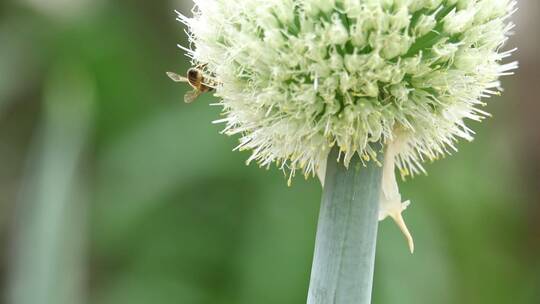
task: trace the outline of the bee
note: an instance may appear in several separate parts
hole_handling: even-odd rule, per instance
[[[190,68],[187,72],[185,77],[172,72],[168,72],[166,73],[169,78],[176,82],[185,82],[189,84],[194,90],[187,92],[184,96],[184,101],[187,103],[191,103],[199,97],[203,93],[208,92],[213,90],[213,88],[209,86],[209,84],[204,76],[202,71],[198,68]]]

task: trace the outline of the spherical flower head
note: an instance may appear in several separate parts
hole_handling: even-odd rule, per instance
[[[188,25],[192,47],[189,51],[195,65],[201,66],[216,84],[216,95],[221,98],[226,134],[241,136],[239,148],[254,151],[248,161],[256,161],[263,167],[275,162],[294,174],[295,169],[302,169],[306,175],[316,173],[324,164],[331,147],[338,146],[346,165],[357,152],[365,161],[377,159],[378,150],[369,143],[378,142],[387,143],[400,135],[409,139],[396,156],[396,164],[404,175],[422,172],[422,162],[435,159],[455,149],[457,138],[472,139],[473,131],[465,125],[464,119],[480,120],[489,114],[478,108],[484,105],[480,99],[500,92],[498,77],[517,67],[515,63],[502,64],[501,60],[511,53],[499,51],[513,26],[505,20],[514,11],[515,1],[504,0],[195,0],[194,18],[188,18],[179,14],[179,19]]]
[[[424,171],[421,164],[427,160],[434,160],[454,150],[458,138],[472,140],[473,131],[465,125],[467,119],[478,121],[489,115],[478,107],[485,105],[480,99],[500,92],[499,76],[508,74],[518,64],[501,62],[513,51],[500,51],[513,26],[507,20],[517,4],[510,0],[195,0],[194,16],[190,19],[180,14],[178,19],[189,27],[191,47],[187,50],[195,65],[203,68],[206,76],[211,77],[224,112],[225,134],[241,136],[238,148],[253,151],[248,162],[255,161],[264,167],[276,163],[293,174],[299,168],[307,175],[324,172],[327,157],[332,147],[337,146],[346,166],[356,153],[365,161],[377,161],[383,159],[378,155],[385,149],[383,182],[381,218],[391,215],[399,225],[400,213],[409,203],[402,203],[393,174],[394,166],[399,168],[402,176]],[[373,143],[382,143],[386,149],[374,148]]]

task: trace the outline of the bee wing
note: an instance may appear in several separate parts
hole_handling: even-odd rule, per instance
[[[202,93],[201,91],[197,90],[191,90],[193,91],[189,91],[184,95],[184,99],[185,103],[191,103],[199,97]]]
[[[188,82],[188,79],[185,77],[184,77],[172,72],[166,72],[167,76],[172,80],[176,82]]]

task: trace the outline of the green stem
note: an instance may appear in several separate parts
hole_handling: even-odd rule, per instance
[[[336,148],[329,154],[316,238],[315,249],[307,304],[369,304],[371,300],[378,221],[378,207],[382,174],[382,168],[373,161],[367,162],[365,168],[357,155],[351,161],[347,170],[342,162],[335,161],[339,156]]]

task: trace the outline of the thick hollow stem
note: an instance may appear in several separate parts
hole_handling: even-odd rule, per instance
[[[367,162],[365,168],[357,155],[349,163],[349,169],[345,168],[342,162],[337,162],[338,153],[335,148],[328,158],[325,181],[316,238],[315,249],[307,304],[368,304],[371,300],[378,221],[378,207],[382,174],[382,168],[373,161]]]

